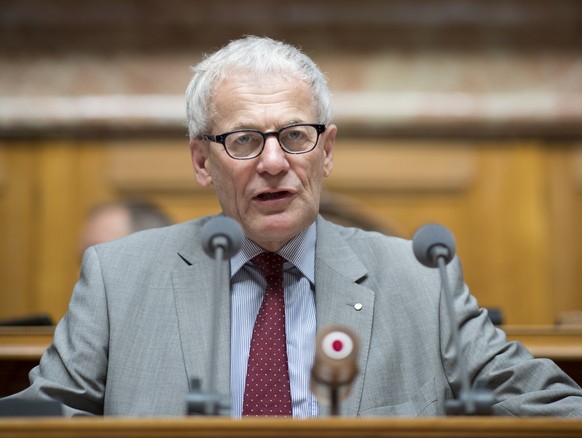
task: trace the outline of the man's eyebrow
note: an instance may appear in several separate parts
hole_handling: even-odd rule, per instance
[[[294,124],[305,123],[307,123],[303,120],[299,119],[294,119],[283,125],[283,127],[286,126]]]
[[[238,122],[232,126],[232,128],[228,131],[244,130],[249,129],[263,131],[256,124],[252,123]],[[278,130],[290,125],[301,123],[305,123],[305,121],[298,119],[292,119],[280,125],[274,130]]]
[[[253,129],[257,129],[254,124],[250,123],[242,123],[240,122],[235,124],[228,130],[236,130]]]

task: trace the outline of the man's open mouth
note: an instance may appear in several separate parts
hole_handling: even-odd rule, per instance
[[[257,199],[264,201],[281,199],[287,196],[288,196],[289,192],[287,191],[280,191],[278,192],[274,192],[262,193],[257,196]]]

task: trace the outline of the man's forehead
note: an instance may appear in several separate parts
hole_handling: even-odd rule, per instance
[[[299,86],[303,84],[307,85],[307,82],[297,75],[285,72],[279,73],[262,73],[246,71],[238,71],[234,70],[218,79],[214,85],[214,90],[213,95],[216,95],[220,93],[224,90],[246,85],[247,86],[266,86],[276,84],[283,84],[287,87],[291,88]]]
[[[276,125],[280,127],[295,123],[313,123],[315,107],[311,90],[307,83],[295,77],[266,78],[262,80],[247,74],[246,76],[226,78],[217,86],[213,97],[212,112],[212,119],[215,124],[226,124],[230,130],[250,128],[261,129],[263,124],[263,119],[269,119]]]

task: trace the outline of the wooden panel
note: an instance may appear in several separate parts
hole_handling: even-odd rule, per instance
[[[76,224],[78,220],[77,203],[82,194],[78,192],[79,169],[78,162],[78,148],[64,142],[56,142],[39,148],[35,152],[39,158],[36,212],[38,235],[37,241],[39,262],[35,276],[35,286],[36,294],[34,304],[34,311],[49,311],[57,320],[63,314],[67,306],[72,288],[77,278],[77,244],[78,236]]]
[[[362,190],[368,192],[379,191],[413,191],[434,192],[466,190],[475,178],[476,162],[474,149],[454,142],[447,143],[412,141],[406,142],[363,140],[348,140],[338,141],[334,153],[334,169],[326,184],[331,190],[348,191]]]
[[[463,190],[473,181],[476,163],[474,153],[470,148],[454,146],[450,142],[445,144],[416,142],[409,143],[366,140],[343,140],[336,145],[334,157],[334,169],[327,183],[329,188],[344,190],[421,190],[428,191],[451,190]],[[200,190],[194,178],[187,142],[137,142],[128,141],[118,144],[110,144],[108,172],[113,185],[122,191],[141,190]]]
[[[452,229],[456,237],[468,284],[483,306],[501,308],[508,324],[551,324],[562,311],[582,309],[578,286],[582,281],[578,268],[582,262],[582,196],[582,148],[552,146],[534,141],[468,141],[358,140],[347,138],[338,143],[334,156],[335,167],[331,177],[326,181],[326,190],[355,211],[383,227],[405,237],[410,237],[418,227],[427,222],[440,222]],[[0,229],[3,244],[0,248],[1,265],[0,318],[46,311],[57,320],[64,312],[79,268],[78,235],[87,210],[97,203],[119,198],[138,197],[154,200],[178,222],[220,211],[212,190],[201,190],[194,179],[186,140],[158,140],[145,141],[95,140],[25,143],[0,149]]]
[[[551,204],[550,214],[551,220],[550,238],[548,244],[548,251],[550,255],[549,263],[552,271],[551,286],[554,290],[561,291],[552,297],[555,303],[556,313],[558,318],[562,313],[576,309],[582,310],[582,296],[579,291],[582,283],[582,272],[580,268],[582,264],[582,145],[571,144],[552,147],[549,157],[549,170],[550,174],[548,190],[550,194]]]
[[[146,197],[162,207],[175,221],[185,221],[190,219],[220,212],[220,208],[212,189],[202,189],[195,180],[191,162],[188,142],[185,138],[183,141],[158,141],[120,142],[108,144],[106,151],[107,166],[105,174],[110,191],[116,194],[118,198]]]
[[[0,144],[0,254],[0,318],[4,318],[17,315],[26,315],[34,310],[34,298],[32,290],[36,257],[33,244],[36,238],[34,208],[34,172],[36,161],[32,149],[26,145],[14,146],[9,147],[5,144]]]
[[[570,158],[569,162],[571,163],[568,169],[571,173],[574,185],[576,192],[582,193],[582,143],[578,144],[574,144],[567,148],[567,152],[569,152]]]
[[[466,225],[460,236],[459,252],[463,259],[467,281],[483,306],[499,307],[503,310],[506,322],[512,324],[552,324],[554,319],[554,309],[552,303],[552,295],[560,292],[550,289],[547,247],[549,227],[546,158],[547,150],[542,144],[531,142],[505,143],[484,145],[479,150],[480,158],[479,178],[465,210]]]
[[[186,138],[183,142],[137,141],[139,142],[126,141],[122,143],[112,143],[108,145],[109,149],[108,154],[109,165],[107,170],[112,186],[121,191],[176,191],[181,190],[194,191],[199,189],[194,177],[188,142]]]
[[[0,196],[5,188],[6,180],[6,173],[5,166],[6,156],[5,158],[6,153],[0,144]]]

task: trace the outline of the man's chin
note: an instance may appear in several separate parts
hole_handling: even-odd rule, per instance
[[[256,220],[250,228],[247,236],[261,246],[265,247],[263,244],[270,242],[274,245],[279,245],[279,247],[283,245],[301,232],[301,228],[297,223],[297,221],[293,221],[279,217],[280,218],[266,218],[262,220]],[[265,248],[271,250],[271,248]]]

